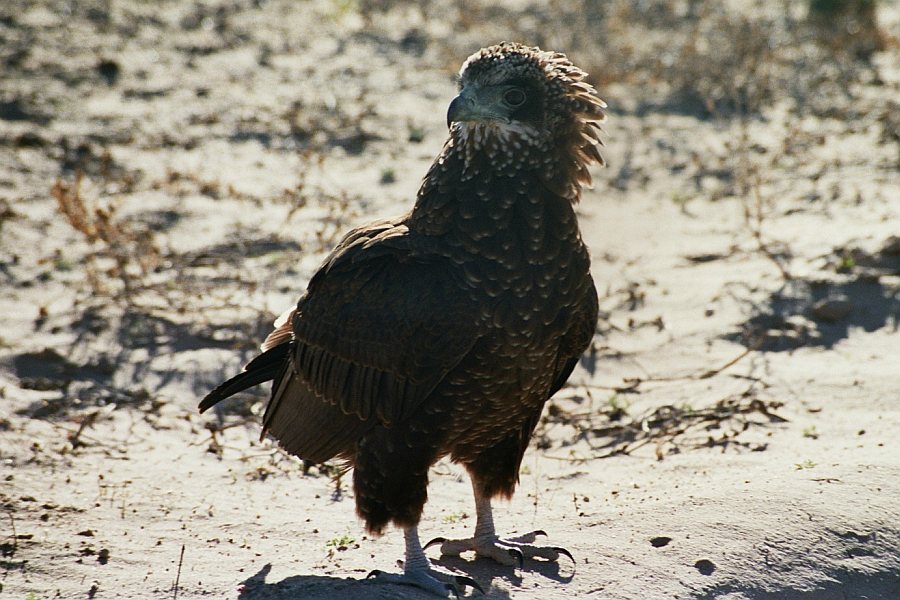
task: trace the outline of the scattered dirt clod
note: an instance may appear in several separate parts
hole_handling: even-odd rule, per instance
[[[694,567],[703,575],[708,576],[712,574],[716,569],[715,564],[711,561],[706,559],[702,559],[695,562]]]

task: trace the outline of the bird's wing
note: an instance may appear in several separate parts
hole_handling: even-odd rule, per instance
[[[326,258],[323,265],[310,282],[310,288],[329,271],[336,262],[360,251],[363,246],[370,245],[376,238],[382,240],[377,236],[405,233],[405,229],[398,229],[402,219],[395,218],[374,221],[367,224],[351,230],[345,236]],[[263,352],[293,339],[294,317],[298,308],[292,308],[283,312],[274,323],[274,330],[268,334],[261,346]],[[372,259],[376,253],[371,251],[367,256]]]
[[[378,423],[389,426],[407,417],[467,353],[477,340],[477,311],[451,274],[447,261],[412,255],[407,228],[399,222],[379,222],[353,231],[343,240],[312,279],[291,320],[292,334],[291,366],[276,383],[262,423],[290,450],[302,456],[314,447],[316,457],[342,452],[363,429]]]
[[[557,363],[553,381],[547,398],[552,396],[563,387],[577,364],[581,356],[590,344],[596,329],[598,314],[598,301],[595,287],[591,278],[590,284],[582,301],[576,308],[573,314],[574,318],[572,324],[563,339],[557,357]]]

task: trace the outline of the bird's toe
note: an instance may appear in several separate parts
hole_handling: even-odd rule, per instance
[[[476,549],[476,543],[473,538],[450,540],[438,536],[424,545],[425,549],[436,545],[440,545],[440,551],[443,556],[458,556],[463,552]]]
[[[478,556],[490,558],[501,564],[508,566],[517,566],[522,569],[524,563],[524,556],[522,551],[517,547],[506,544],[501,540],[497,539],[487,543],[478,544],[475,549]]]
[[[548,537],[548,534],[543,530],[536,530],[517,536],[505,538],[506,542],[529,544],[535,542],[538,536]]]

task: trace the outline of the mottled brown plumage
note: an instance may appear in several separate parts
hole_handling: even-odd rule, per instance
[[[421,576],[445,580],[428,566],[414,533],[425,502],[429,467],[444,455],[465,466],[473,479],[481,533],[459,545],[441,540],[447,553],[472,548],[506,563],[503,552],[518,558],[563,550],[498,539],[490,517],[490,498],[514,493],[520,463],[545,401],[563,386],[594,333],[598,303],[574,209],[583,185],[590,183],[589,164],[601,163],[599,133],[605,104],[566,56],[506,42],[474,53],[461,68],[459,94],[449,109],[450,136],[425,178],[412,211],[402,217],[374,222],[351,231],[327,258],[293,312],[281,319],[263,345],[263,352],[239,375],[210,393],[201,404],[201,410],[246,387],[274,378],[273,392],[262,424],[289,452],[315,463],[338,457],[353,467],[357,510],[371,532],[381,533],[390,522],[407,529],[407,581],[415,570],[416,584],[439,591]]]

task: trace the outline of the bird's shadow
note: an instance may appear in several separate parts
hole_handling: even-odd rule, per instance
[[[240,584],[238,600],[274,600],[303,598],[307,600],[358,600],[362,598],[377,600],[432,600],[437,596],[413,587],[385,583],[363,578],[344,578],[322,575],[301,575],[291,576],[276,582],[266,582],[272,567],[270,563],[265,565],[256,573]],[[524,580],[515,569],[484,560],[470,561],[455,557],[443,557],[434,561],[436,565],[464,574],[476,580],[485,591],[484,595],[469,589],[465,597],[480,598],[487,600],[505,600],[511,597],[506,588],[520,586]],[[574,567],[562,566],[556,562],[531,560],[526,563],[521,571],[538,574],[553,581],[567,583],[574,577]],[[501,588],[494,584],[496,580],[505,581],[507,585]]]

